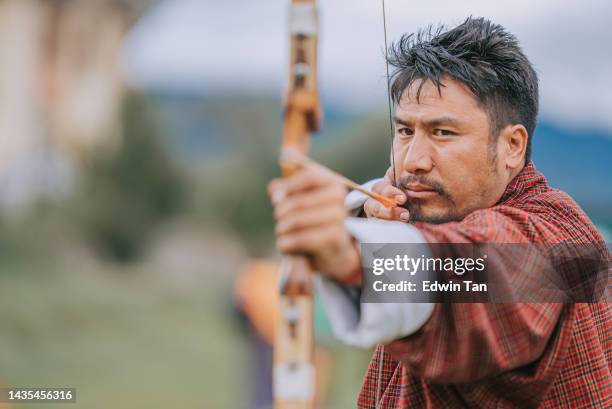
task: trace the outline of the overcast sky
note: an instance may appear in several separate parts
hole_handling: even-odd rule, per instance
[[[123,66],[129,82],[137,87],[150,88],[171,87],[193,90],[208,94],[223,92],[281,94],[284,85],[287,54],[287,0],[164,0],[150,10],[129,35],[124,54]],[[544,116],[575,126],[588,125],[612,129],[612,0],[522,0],[502,1],[480,0],[386,0],[388,35],[391,40],[431,23],[456,24],[469,15],[486,17],[503,25],[517,36],[540,76],[541,90],[541,110]],[[350,110],[386,110],[386,94],[381,0],[319,0],[321,18],[320,63],[321,88],[326,100]]]

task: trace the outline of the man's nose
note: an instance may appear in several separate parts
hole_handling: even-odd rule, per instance
[[[404,161],[404,170],[412,174],[425,173],[429,173],[434,167],[431,152],[431,148],[427,136],[422,134],[416,134],[412,140]]]

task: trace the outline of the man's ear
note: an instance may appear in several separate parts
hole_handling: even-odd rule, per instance
[[[523,125],[518,124],[516,125],[510,125],[503,129],[500,136],[501,147],[505,154],[505,164],[507,168],[512,169],[520,168],[524,165],[528,139],[528,133],[526,129]]]

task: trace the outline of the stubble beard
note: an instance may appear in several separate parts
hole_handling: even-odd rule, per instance
[[[423,212],[423,205],[424,201],[421,199],[416,199],[410,200],[405,204],[402,207],[408,210],[410,216],[409,223],[421,222],[435,224],[441,224],[453,221],[460,221],[463,217],[457,213],[454,208],[454,204],[449,202],[449,209],[441,214],[429,215]]]

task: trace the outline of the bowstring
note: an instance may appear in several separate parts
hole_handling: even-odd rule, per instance
[[[388,110],[391,144],[391,154],[393,174],[393,183],[397,188],[397,181],[395,165],[394,142],[394,133],[392,115],[392,105],[390,87],[390,77],[388,57],[388,45],[387,34],[386,13],[385,0],[382,0],[383,29],[384,33],[385,60],[386,70],[387,90]],[[379,357],[379,363],[376,386],[375,407],[376,409],[380,409],[382,403],[381,388],[384,352],[384,345],[381,345]]]
[[[382,0],[383,29],[384,33],[385,62],[386,66],[387,95],[388,105],[388,115],[390,132],[391,144],[391,154],[393,174],[393,182],[395,187],[397,187],[397,180],[395,164],[394,141],[394,130],[392,116],[392,106],[390,80],[390,74],[388,56],[387,24],[386,21],[386,11],[385,0]]]

